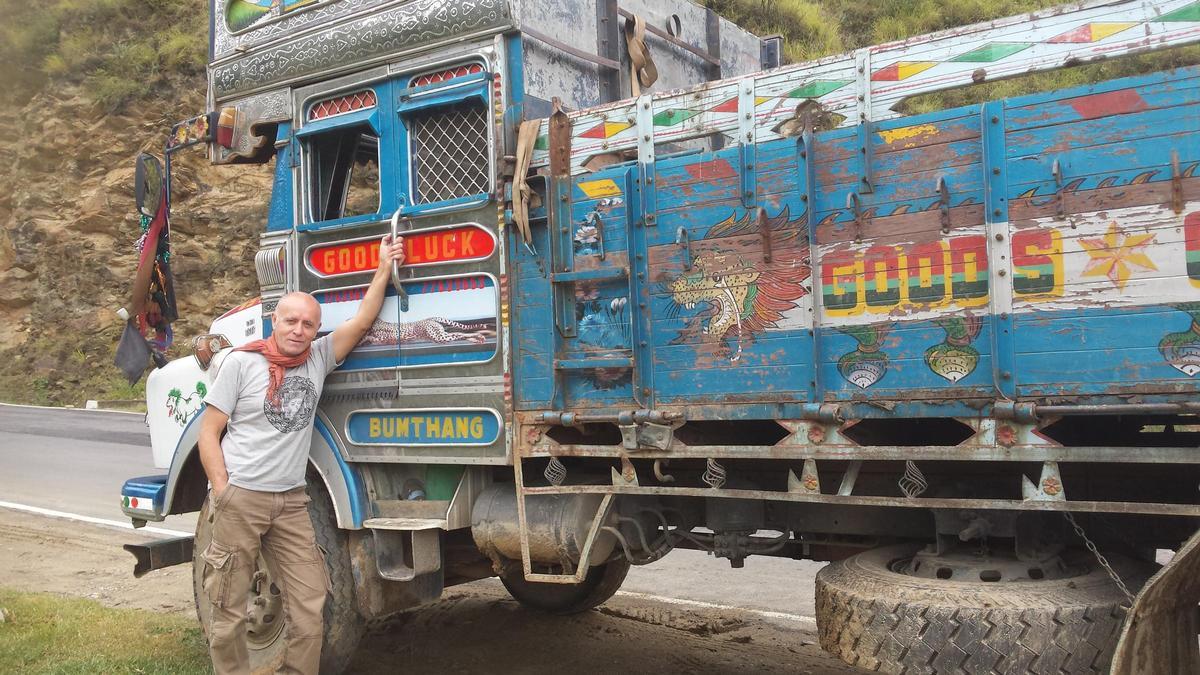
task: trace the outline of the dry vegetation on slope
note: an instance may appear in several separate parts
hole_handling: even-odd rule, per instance
[[[41,3],[0,0],[0,59],[0,223],[0,400],[34,403],[81,404],[84,399],[137,399],[142,390],[126,385],[110,362],[122,324],[113,311],[124,304],[135,263],[134,243],[139,233],[133,202],[133,159],[140,150],[158,151],[170,125],[203,109],[207,14],[204,4],[186,0],[60,0]],[[252,257],[269,190],[268,173],[262,166],[236,169],[210,166],[197,150],[182,155],[175,165],[174,261],[183,320],[175,326],[180,341],[205,329],[214,311],[253,295]]]
[[[139,150],[157,149],[171,123],[202,111],[208,3],[191,0],[0,0],[0,208],[0,401],[80,404],[83,400],[139,398],[139,387],[126,387],[110,362],[121,324],[112,311],[123,304],[135,262],[133,244],[139,231],[133,210],[132,161]],[[255,294],[252,260],[271,185],[265,167],[210,167],[199,152],[188,152],[176,162],[173,220],[176,276],[182,319],[176,326],[177,344],[204,330],[213,315]],[[1006,16],[1055,4],[1043,0],[709,0],[705,3],[759,34],[783,33],[787,60],[795,62],[954,26]],[[1200,62],[1200,49],[1192,49],[1100,64],[929,97],[908,103],[913,112]]]

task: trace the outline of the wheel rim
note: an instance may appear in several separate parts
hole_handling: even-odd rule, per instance
[[[1058,555],[1052,555],[1040,560],[1018,560],[1015,556],[992,553],[981,553],[959,548],[939,555],[925,550],[893,560],[887,566],[894,573],[925,579],[961,582],[998,582],[1058,580],[1084,576],[1090,571],[1086,565],[1071,565]]]
[[[246,629],[247,642],[250,649],[262,649],[272,644],[279,636],[283,629],[282,598],[279,588],[273,581],[263,558],[258,556],[248,599]]]

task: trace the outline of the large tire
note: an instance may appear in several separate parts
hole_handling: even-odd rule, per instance
[[[346,534],[338,528],[332,504],[319,479],[310,474],[308,479],[311,501],[308,507],[318,544],[325,554],[325,563],[334,589],[326,599],[323,612],[323,639],[320,672],[336,674],[344,671],[354,654],[365,629],[365,622],[358,612]],[[260,618],[259,626],[276,623],[274,629],[256,628],[257,635],[248,636],[251,673],[270,672],[282,663],[287,627],[282,610],[270,615],[254,608],[252,592],[246,613],[256,612]],[[199,513],[194,544],[193,563],[193,587],[195,603],[201,628],[206,634],[210,621],[210,608],[203,591],[202,580],[204,561],[200,556],[211,540],[210,505],[207,497]],[[261,554],[255,568],[266,573],[266,580],[261,586],[266,592],[261,594],[268,607],[278,606],[278,592],[272,583],[265,558]]]
[[[592,567],[581,584],[563,584],[534,582],[526,581],[519,566],[511,565],[500,579],[513,598],[525,606],[555,615],[568,615],[589,610],[605,602],[619,590],[630,568],[628,560],[623,557]]]
[[[816,575],[816,615],[820,646],[848,663],[867,670],[887,673],[1056,674],[1107,673],[1125,613],[1121,605],[1126,598],[1099,564],[1085,574],[1068,579],[987,583],[918,578],[890,571],[891,562],[911,555],[916,548],[903,545],[874,549],[831,564]],[[1153,566],[1116,556],[1107,557],[1134,593],[1148,577]]]

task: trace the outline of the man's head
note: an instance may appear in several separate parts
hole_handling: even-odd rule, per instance
[[[302,292],[293,292],[281,297],[273,314],[272,337],[281,353],[288,356],[296,356],[304,352],[316,336],[321,323],[321,306],[310,294]]]

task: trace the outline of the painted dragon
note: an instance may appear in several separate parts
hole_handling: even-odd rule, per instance
[[[783,313],[796,307],[798,299],[808,292],[803,283],[810,277],[807,237],[800,229],[802,219],[788,220],[788,209],[784,208],[778,216],[767,219],[765,226],[747,213],[739,219],[732,215],[710,228],[697,247],[702,249],[688,269],[667,284],[673,303],[687,309],[706,307],[699,316],[701,336],[722,343],[731,335],[736,341],[736,347],[729,359],[735,363],[742,357],[745,343],[752,340],[754,334],[779,326]],[[751,235],[757,244],[764,231],[770,232],[772,254],[770,263],[750,262],[738,250]],[[692,318],[675,342],[682,342],[688,332],[694,331],[696,320]]]

